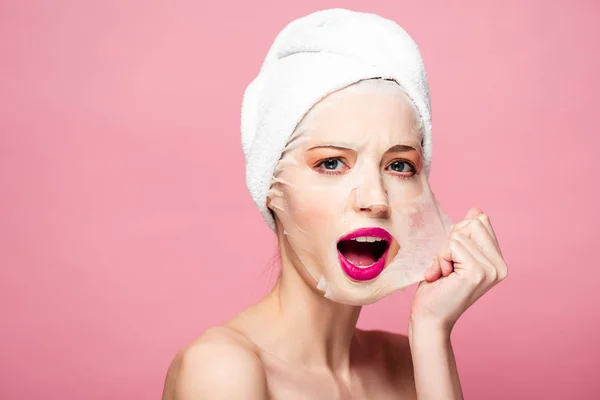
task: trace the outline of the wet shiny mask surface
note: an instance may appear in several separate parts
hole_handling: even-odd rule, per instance
[[[420,133],[418,129],[418,115],[404,91],[394,82],[368,81],[353,85],[332,94],[319,102],[305,117],[292,136],[277,168],[269,195],[271,207],[287,242],[301,265],[295,266],[307,270],[325,296],[337,302],[356,305],[365,305],[421,280],[433,257],[441,247],[451,226],[451,221],[441,209],[430,188],[423,164]]]

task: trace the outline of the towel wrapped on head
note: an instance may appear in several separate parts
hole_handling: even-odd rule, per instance
[[[313,105],[329,94],[362,80],[379,78],[393,80],[404,88],[418,110],[422,122],[424,166],[425,172],[429,173],[432,152],[430,99],[428,83],[423,61],[417,45],[404,29],[394,22],[377,15],[341,9],[331,9],[316,12],[290,22],[278,35],[268,52],[258,75],[249,85],[244,93],[241,117],[242,144],[246,163],[246,183],[250,194],[270,228],[275,230],[275,223],[267,204],[267,196],[277,164],[288,141],[298,124]]]

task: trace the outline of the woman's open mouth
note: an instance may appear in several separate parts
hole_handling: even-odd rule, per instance
[[[391,234],[384,229],[376,227],[370,228],[361,228],[342,237],[337,243],[338,257],[341,266],[345,273],[352,279],[362,281],[370,280],[375,278],[382,272],[386,262],[386,258],[392,239]]]

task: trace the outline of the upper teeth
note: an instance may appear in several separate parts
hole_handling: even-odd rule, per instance
[[[359,237],[352,239],[358,242],[371,242],[382,241],[383,239],[378,237],[364,236],[363,237]]]

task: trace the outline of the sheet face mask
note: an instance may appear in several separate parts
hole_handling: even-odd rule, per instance
[[[318,102],[305,116],[290,139],[276,169],[269,194],[270,204],[295,260],[306,270],[325,297],[337,302],[354,305],[370,304],[393,292],[423,280],[425,272],[444,243],[453,223],[442,210],[431,189],[422,162],[421,135],[418,128],[418,113],[401,87],[393,81],[367,80],[350,86],[333,93]]]

